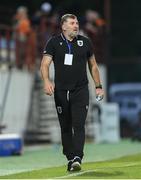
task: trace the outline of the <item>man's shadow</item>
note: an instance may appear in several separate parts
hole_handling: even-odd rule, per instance
[[[94,177],[98,178],[102,178],[103,179],[107,177],[110,178],[116,176],[114,177],[118,176],[119,178],[119,176],[125,174],[123,172],[117,171],[116,171],[112,173],[106,172],[108,173],[104,172],[100,172],[95,171],[91,172],[87,172],[79,176],[82,177],[80,176],[87,178],[87,177],[91,178],[89,177],[94,178]]]

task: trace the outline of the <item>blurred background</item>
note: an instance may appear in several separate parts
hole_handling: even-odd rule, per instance
[[[90,37],[93,42],[96,59],[98,63],[105,92],[105,99],[101,102],[96,102],[95,97],[95,90],[93,82],[88,72],[90,95],[90,102],[89,111],[86,123],[86,141],[94,143],[107,142],[111,143],[120,141],[127,138],[133,141],[141,141],[141,58],[140,41],[141,43],[141,25],[140,21],[141,17],[140,8],[141,4],[141,0],[120,0],[116,1],[112,0],[90,0],[86,1],[78,0],[50,0],[46,1],[40,0],[15,0],[11,1],[5,0],[1,0],[0,5],[0,136],[8,134],[18,134],[23,140],[25,145],[41,144],[45,143],[50,144],[60,144],[60,130],[57,118],[53,97],[46,96],[43,91],[43,84],[39,71],[42,54],[46,42],[52,35],[60,33],[59,21],[61,16],[66,13],[72,13],[76,15],[80,23],[80,34]],[[53,74],[54,70],[52,65],[50,72],[52,81],[54,77]]]

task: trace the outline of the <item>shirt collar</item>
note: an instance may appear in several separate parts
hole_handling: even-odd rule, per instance
[[[63,33],[61,33],[61,36],[64,41],[67,41],[65,40],[70,41],[69,40],[67,40]],[[73,43],[73,41],[78,39],[78,35],[75,37],[74,38],[72,41]]]

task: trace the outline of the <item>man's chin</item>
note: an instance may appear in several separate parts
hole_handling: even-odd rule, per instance
[[[70,35],[73,37],[76,37],[78,34],[78,32],[74,32]]]

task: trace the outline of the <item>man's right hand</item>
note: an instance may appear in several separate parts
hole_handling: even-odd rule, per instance
[[[46,94],[51,96],[54,92],[54,88],[55,88],[54,84],[49,80],[48,80],[44,82],[44,91]]]

